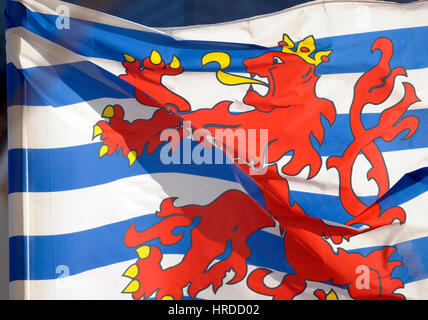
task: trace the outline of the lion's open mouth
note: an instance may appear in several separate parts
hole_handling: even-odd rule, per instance
[[[252,79],[253,79],[257,80],[263,83],[258,83],[257,85],[253,86],[253,84],[250,84],[248,91],[254,91],[261,96],[266,96],[268,93],[270,89],[270,84],[269,77],[265,76],[265,77],[259,75],[255,73],[250,73],[251,80]]]

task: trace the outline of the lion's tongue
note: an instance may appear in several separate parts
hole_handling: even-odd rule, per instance
[[[220,82],[227,85],[251,84],[258,84],[267,85],[264,82],[254,79],[232,74],[223,71],[221,70],[227,68],[230,64],[230,56],[223,52],[212,52],[205,55],[202,59],[202,65],[204,66],[211,62],[216,62],[220,65],[220,69],[217,72],[217,77]]]
[[[264,82],[254,79],[236,75],[227,73],[221,70],[220,70],[218,71],[217,72],[217,77],[220,82],[227,85],[249,84],[259,84],[266,85]]]

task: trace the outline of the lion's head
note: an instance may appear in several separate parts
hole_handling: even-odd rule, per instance
[[[258,57],[245,60],[244,63],[246,70],[252,78],[263,82],[263,84],[251,84],[243,101],[247,104],[253,106],[261,111],[270,111],[274,108],[279,107],[288,107],[301,104],[307,98],[308,94],[313,95],[315,84],[319,77],[314,74],[315,67],[305,61],[300,57],[292,54],[280,52],[268,52]],[[268,90],[266,94],[260,93],[256,87],[261,85],[267,86]]]
[[[279,43],[282,47],[281,51],[271,51],[256,57],[242,61],[250,77],[227,74],[228,78],[222,74],[218,75],[218,79],[225,84],[251,84],[243,100],[245,104],[253,106],[260,113],[252,115],[247,114],[246,124],[253,127],[268,126],[269,132],[269,139],[268,162],[273,163],[279,160],[287,153],[291,153],[291,160],[281,169],[285,174],[292,175],[298,174],[306,165],[310,167],[309,177],[313,177],[318,171],[321,165],[321,158],[313,144],[314,137],[320,145],[324,137],[324,129],[321,118],[326,118],[331,125],[334,121],[336,113],[334,105],[331,101],[316,96],[316,85],[319,78],[315,71],[319,64],[328,60],[328,55],[333,51],[316,51],[314,38],[311,36],[306,38],[295,45],[288,36],[284,34],[284,40]],[[259,87],[265,87],[263,92]]]

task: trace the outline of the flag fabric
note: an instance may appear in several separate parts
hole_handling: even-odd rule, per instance
[[[220,24],[156,29],[57,0],[19,0],[7,2],[7,61],[10,235],[10,296],[21,299],[428,299],[428,146],[426,137],[428,133],[428,1],[404,4],[369,1],[315,1],[272,14]]]

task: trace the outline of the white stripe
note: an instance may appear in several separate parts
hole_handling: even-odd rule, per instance
[[[102,120],[101,115],[106,105],[113,104],[121,104],[125,110],[125,118],[130,121],[140,118],[146,119],[151,117],[156,108],[144,106],[133,99],[122,99],[102,98],[94,100],[56,108],[45,106],[12,106],[8,108],[9,130],[8,142],[9,149],[20,148],[56,148],[74,146],[91,143],[93,126],[97,121]],[[164,84],[172,91],[187,99],[194,110],[202,108],[211,108],[220,101],[233,101],[230,110],[236,112],[249,110],[253,107],[244,104],[242,100],[248,89],[248,85],[236,86],[226,86],[217,81],[215,73],[186,72],[180,75],[172,77],[164,77]],[[362,74],[339,74],[321,76],[317,89],[317,96],[333,100],[338,114],[348,114],[352,101],[355,82]],[[379,105],[375,106],[369,104],[363,109],[363,113],[379,113],[401,100],[404,94],[403,81],[408,81],[414,85],[418,96],[421,101],[411,106],[410,110],[428,108],[428,90],[425,90],[425,80],[428,76],[428,69],[410,70],[408,78],[398,77],[393,92],[385,102]],[[23,112],[26,116],[25,125],[28,136],[27,144],[23,144],[22,132],[16,124],[23,120]],[[198,90],[195,90],[195,83],[198,83]]]
[[[130,260],[87,271],[82,273],[67,277],[49,280],[24,280],[14,281],[9,283],[9,298],[14,299],[58,300],[117,300],[127,300],[131,298],[129,294],[121,294],[122,290],[126,287],[130,280],[122,276],[128,267],[136,261]],[[58,276],[62,275],[65,266],[57,266]]]
[[[339,196],[339,183],[337,170],[334,168],[327,169],[326,164],[328,157],[322,157],[322,166],[319,172],[314,178],[307,180],[309,172],[309,167],[305,167],[300,174],[293,176],[289,176],[279,173],[286,178],[289,184],[290,190],[335,196]],[[428,166],[428,148],[422,148],[418,149],[412,149],[384,152],[382,153],[389,175],[389,179],[391,187],[402,178],[405,174],[426,166]],[[379,191],[376,182],[372,180],[367,180],[367,173],[371,168],[370,164],[363,154],[357,156],[353,169],[352,178],[352,185],[354,193],[358,196],[377,196]],[[292,158],[289,156],[284,156],[279,163],[279,168],[284,165]]]
[[[82,56],[36,34],[22,27],[19,27],[6,30],[7,52],[7,63],[12,62],[16,68],[21,69],[43,66],[59,65],[85,61],[91,62],[109,72],[117,76],[125,73],[121,62],[106,59]]]
[[[306,281],[307,286],[303,292],[294,299],[297,300],[317,300],[313,293],[315,290],[320,289],[324,290],[325,293],[329,293],[331,289],[334,290],[339,300],[352,300],[347,291],[347,290],[341,288],[328,285],[327,284],[310,281]],[[428,283],[428,279],[425,279],[404,284],[404,288],[397,289],[394,293],[406,295],[405,296],[407,300],[424,300],[428,299],[428,291],[426,290]]]
[[[145,106],[139,103],[134,99],[122,99],[102,98],[71,105],[66,107],[56,108],[48,106],[40,107],[30,107],[14,106],[8,108],[8,122],[9,128],[8,145],[8,149],[21,148],[40,149],[70,147],[99,142],[99,138],[92,140],[93,132],[93,127],[99,120],[106,120],[100,116],[107,105],[121,104],[125,109],[125,119],[131,121],[138,119],[149,119],[157,109],[152,107]],[[17,124],[23,123],[26,130],[26,139],[23,139],[23,133]]]
[[[22,280],[10,282],[10,299],[65,300],[132,300],[131,294],[125,294],[121,293],[128,285],[131,279],[122,276],[126,269],[136,261],[136,259],[122,262],[91,270],[69,277],[47,280]],[[249,289],[246,285],[247,276],[257,267],[249,265],[247,275],[241,282],[233,285],[226,284],[227,280],[234,274],[230,271],[223,281],[224,285],[214,294],[210,287],[200,292],[196,298],[211,300],[270,300],[269,296],[260,295]],[[307,281],[307,288],[294,299],[299,300],[315,300],[314,291],[320,289],[327,293],[333,288],[339,300],[351,300],[347,290],[317,282]],[[428,299],[428,293],[426,289],[428,279],[425,279],[405,284],[405,287],[395,292],[404,294],[408,300],[419,299]],[[274,269],[265,279],[265,284],[270,287],[276,287],[283,278],[285,274]],[[162,261],[174,265],[182,259],[182,255],[165,255]],[[24,296],[24,285],[28,286],[28,295]],[[186,288],[183,295],[187,295]]]
[[[388,246],[420,238],[428,237],[428,217],[425,209],[428,198],[428,191],[417,197],[399,206],[406,211],[406,222],[402,225],[395,223],[378,228],[352,237],[349,242],[345,240],[340,244],[338,246],[333,244],[329,241],[334,248],[339,247],[348,250],[378,246]]]
[[[428,289],[427,291],[428,283],[428,279],[422,279],[424,280],[414,281],[416,282],[407,283],[404,288],[400,289],[397,290],[396,293],[400,293],[405,294],[408,300],[428,300]]]
[[[154,29],[86,8],[55,0],[19,0],[31,10],[43,13],[58,15],[55,10],[58,5],[66,5],[70,10],[71,16],[75,18],[102,23],[125,28],[161,33],[167,33],[179,39],[206,40],[211,41],[224,41],[244,43],[252,43],[269,47],[281,40],[284,32],[288,34],[296,41],[300,40],[309,35],[319,38],[340,35],[413,27],[426,26],[426,15],[428,11],[428,1],[419,1],[415,3],[403,4],[374,1],[315,1],[297,6],[275,13],[258,16],[231,22],[207,25],[202,25],[186,27],[162,28]]]
[[[135,259],[91,270],[78,274],[63,278],[46,280],[24,280],[14,281],[10,283],[10,299],[23,299],[24,284],[28,284],[29,295],[27,299],[55,300],[68,299],[90,299],[99,300],[104,299],[127,300],[132,299],[131,294],[123,294],[121,293],[128,285],[131,279],[122,276],[129,266],[135,263]],[[239,283],[234,285],[227,285],[226,282],[234,273],[229,271],[227,278],[223,280],[224,284],[215,295],[211,287],[200,292],[196,297],[202,299],[214,300],[225,299],[230,300],[269,299],[269,297],[255,293],[246,287],[246,278]],[[173,255],[169,254],[163,256],[162,265],[175,265],[181,261],[183,255]],[[257,267],[249,266],[247,275]],[[188,296],[187,289],[184,289],[184,296]]]
[[[43,280],[24,280],[14,281],[10,283],[10,299],[23,299],[23,285],[28,284],[29,295],[27,299],[53,300],[70,299],[92,299],[96,300],[103,299],[127,300],[132,299],[131,294],[123,294],[121,293],[132,280],[122,276],[129,266],[135,263],[136,259],[134,259],[87,271],[79,274],[57,279]],[[258,267],[249,265],[246,277],[237,284],[232,285],[226,284],[233,276],[233,271],[227,273],[222,285],[215,294],[211,286],[201,291],[196,298],[207,300],[271,300],[269,296],[259,294],[249,289],[246,284],[248,275]],[[313,290],[322,288],[328,293],[332,287],[325,284],[313,282],[308,282],[308,287],[296,299],[314,299]],[[277,286],[285,274],[275,270],[271,270],[274,271],[265,278],[266,285],[274,287]],[[183,255],[175,255],[169,254],[163,256],[162,263],[162,267],[164,268],[178,264],[182,259]],[[334,290],[341,299],[349,299],[346,290],[334,287]],[[188,297],[187,288],[183,288],[183,295]],[[153,294],[150,298],[154,298]]]
[[[224,180],[184,174],[172,173],[159,173],[157,174],[136,176],[122,179],[106,184],[93,187],[50,193],[46,192],[14,193],[9,195],[9,212],[14,213],[10,218],[10,226],[9,230],[10,236],[21,235],[45,235],[71,233],[94,228],[113,223],[127,220],[148,214],[152,214],[159,210],[161,202],[167,197],[179,197],[174,203],[178,207],[190,204],[207,205],[228,189],[240,190],[246,193],[240,184]],[[31,212],[32,220],[25,231],[23,228],[25,212]]]
[[[355,86],[362,73],[350,73],[348,74],[335,74],[321,75],[316,87],[316,96],[332,100],[335,106],[337,114],[349,114],[353,99]],[[389,97],[379,105],[367,104],[363,108],[362,113],[380,113],[384,110],[400,102],[404,96],[404,88],[403,83],[407,82],[413,85],[416,91],[417,96],[420,101],[415,103],[409,107],[409,110],[414,110],[428,108],[428,90],[426,90],[426,79],[428,76],[428,68],[407,70],[407,77],[403,76],[398,76],[395,81],[394,87]]]

